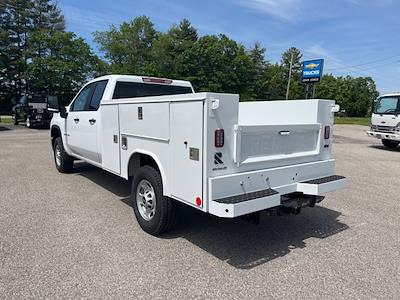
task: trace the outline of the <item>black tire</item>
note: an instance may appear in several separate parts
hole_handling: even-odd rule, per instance
[[[384,146],[390,149],[395,149],[400,143],[400,142],[390,140],[382,139],[382,142]]]
[[[175,224],[176,212],[176,205],[175,201],[167,197],[163,196],[163,189],[161,176],[157,170],[149,166],[143,166],[137,170],[132,182],[132,186],[131,203],[137,220],[141,228],[148,233],[155,236],[166,232],[172,229],[173,225]],[[147,220],[145,218],[140,211],[138,198],[142,198],[137,195],[138,187],[140,190],[139,184],[147,181],[153,189],[155,198],[155,211],[151,219]]]
[[[14,125],[18,125],[19,124],[18,119],[18,118],[17,114],[14,114],[13,117],[13,123]]]
[[[73,169],[73,158],[66,153],[64,149],[61,137],[57,137],[54,141],[53,150],[55,163],[57,170],[61,173],[68,173],[72,171]],[[60,151],[59,153],[59,157],[57,159],[57,152]]]

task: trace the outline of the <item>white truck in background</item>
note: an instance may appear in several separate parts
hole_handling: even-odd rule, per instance
[[[367,135],[371,137],[377,138],[382,140],[383,145],[390,149],[396,148],[400,143],[400,93],[396,93],[392,94],[387,94],[379,97],[375,103],[373,112],[371,118],[371,127],[369,131],[367,131]]]
[[[313,206],[324,198],[325,193],[345,187],[346,181],[344,177],[335,175],[335,160],[331,157],[333,116],[339,107],[331,100],[263,101],[239,103],[239,96],[234,94],[195,93],[190,82],[138,76],[111,75],[98,78],[88,83],[81,89],[68,107],[60,107],[51,122],[51,136],[56,167],[61,172],[71,172],[75,158],[82,160],[126,179],[132,178],[132,205],[139,224],[148,233],[156,235],[169,230],[173,225],[177,201],[181,202],[207,213],[226,218],[244,216],[256,220],[259,212],[265,210],[299,214],[301,207]]]

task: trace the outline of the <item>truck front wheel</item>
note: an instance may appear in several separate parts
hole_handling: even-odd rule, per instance
[[[143,166],[137,170],[132,182],[132,188],[131,203],[137,220],[141,228],[146,232],[152,235],[158,235],[171,229],[175,222],[176,208],[176,203],[170,198],[163,196],[163,189],[161,176],[157,170],[149,166]]]
[[[382,142],[384,146],[390,149],[393,149],[397,147],[400,143],[400,142],[389,140],[383,139]]]
[[[73,158],[68,155],[65,151],[62,141],[61,137],[57,137],[54,141],[54,145],[53,150],[54,148],[54,154],[55,164],[58,171],[62,173],[68,173],[72,171],[73,167]]]
[[[16,113],[12,115],[13,120],[13,124],[16,125],[20,124],[19,123],[18,120],[18,116]]]

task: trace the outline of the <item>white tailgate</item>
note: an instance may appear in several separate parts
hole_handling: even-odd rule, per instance
[[[235,125],[235,140],[234,161],[238,166],[242,164],[278,160],[315,155],[320,153],[320,140],[321,124],[301,124],[297,125],[258,125],[254,126],[244,125]]]
[[[172,179],[172,185],[171,194],[175,197],[191,204],[195,205],[197,197],[203,198],[202,193],[202,167],[203,155],[202,151],[203,137],[203,101],[197,101],[195,102],[173,102],[170,106],[171,134],[171,143]]]

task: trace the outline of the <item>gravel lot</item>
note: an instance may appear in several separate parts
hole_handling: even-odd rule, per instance
[[[331,193],[318,207],[305,209],[300,215],[287,217],[263,217],[258,227],[239,220],[223,220],[186,208],[180,210],[176,231],[157,239],[144,233],[137,224],[128,200],[130,185],[122,179],[83,163],[77,163],[75,174],[63,175],[56,171],[49,142],[49,130],[0,130],[0,298],[129,298],[133,299],[198,298],[217,298],[240,299],[246,298],[325,299],[398,299],[400,288],[400,150],[390,151],[385,149],[376,141],[365,136],[366,126],[336,126],[334,152],[337,162],[337,173],[348,177],[348,190]]]

